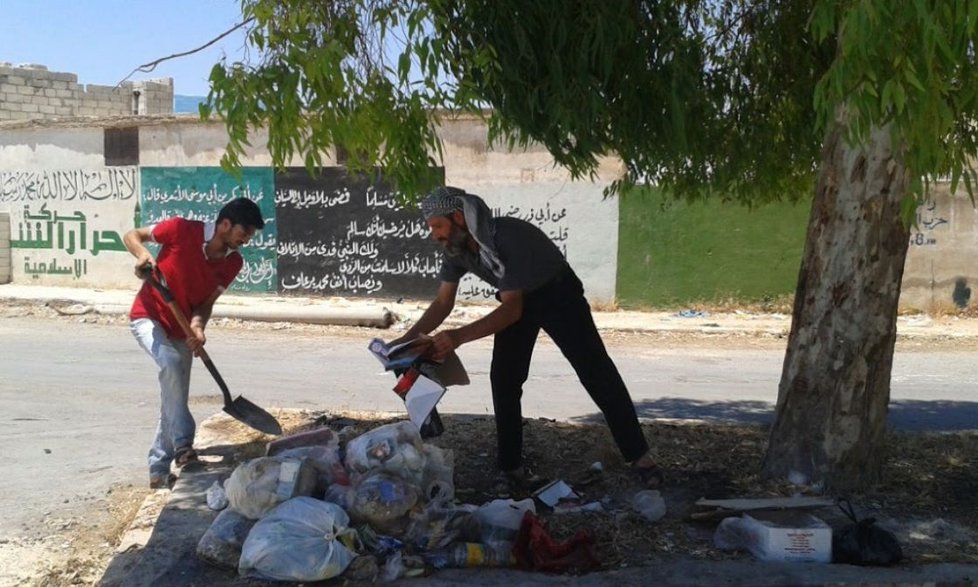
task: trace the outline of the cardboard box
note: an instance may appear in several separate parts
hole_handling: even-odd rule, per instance
[[[807,513],[788,511],[754,512],[743,516],[756,540],[750,546],[751,553],[760,560],[770,561],[815,562],[831,563],[832,553],[832,529],[823,521]]]

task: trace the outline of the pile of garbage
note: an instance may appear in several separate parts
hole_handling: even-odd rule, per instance
[[[240,464],[223,484],[215,483],[207,493],[208,506],[221,511],[198,543],[197,556],[211,564],[236,571],[243,577],[271,580],[310,582],[341,576],[353,580],[390,581],[405,576],[421,576],[448,567],[507,566],[550,571],[585,571],[598,567],[589,535],[583,532],[562,543],[553,540],[536,514],[535,500],[494,500],[481,505],[455,503],[453,451],[422,442],[417,426],[409,421],[381,426],[345,442],[330,428],[322,428],[276,440],[268,445],[266,455]]]

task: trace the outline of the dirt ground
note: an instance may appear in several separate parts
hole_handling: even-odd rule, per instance
[[[640,566],[655,552],[686,555],[697,560],[747,556],[713,549],[711,539],[715,523],[693,523],[687,519],[697,498],[760,497],[817,494],[812,488],[760,481],[758,474],[768,434],[763,427],[677,422],[644,423],[644,428],[668,477],[662,492],[668,511],[664,519],[650,524],[631,510],[628,503],[639,487],[628,473],[604,425],[581,425],[538,419],[525,421],[526,463],[544,479],[563,479],[588,502],[601,501],[603,512],[544,515],[547,526],[554,538],[565,539],[582,530],[593,535],[594,549],[604,569]],[[974,506],[978,488],[978,430],[958,433],[889,435],[882,484],[865,494],[847,496],[860,511],[873,516],[897,535],[910,562],[978,562],[978,509]],[[116,487],[95,504],[79,504],[74,517],[45,520],[32,538],[20,540],[0,538],[0,566],[36,569],[32,577],[21,585],[55,586],[95,584],[114,555],[127,528],[152,523],[153,507],[160,508],[167,492],[157,492],[142,513],[140,507],[151,493],[142,487]],[[491,485],[495,448],[493,418],[443,416],[447,432],[433,443],[455,451],[455,489],[460,502],[480,504],[494,497],[485,491]],[[769,335],[608,332],[604,334],[607,345],[641,342],[675,346],[729,345],[736,348],[784,346],[783,336]],[[80,317],[49,306],[14,304],[0,307],[0,314],[76,320]],[[315,336],[327,332],[363,339],[363,330],[339,327],[280,324],[271,327],[290,329],[297,336]],[[298,430],[317,417],[320,425],[352,417],[347,414],[309,414],[287,426]],[[836,508],[825,508],[815,513],[836,527],[846,521]],[[122,323],[122,316],[87,315],[80,319],[100,323]],[[366,430],[387,421],[355,418],[357,429]],[[221,328],[270,327],[223,319]],[[942,344],[932,340],[911,340],[899,345],[929,346]],[[976,343],[957,340],[956,348]],[[600,463],[602,472],[594,472],[594,463]]]

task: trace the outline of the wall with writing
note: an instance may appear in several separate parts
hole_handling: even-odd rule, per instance
[[[560,248],[583,282],[586,294],[591,304],[609,304],[615,301],[618,234],[618,198],[603,199],[603,190],[620,174],[619,161],[612,157],[600,158],[592,180],[572,180],[566,170],[556,165],[552,156],[537,143],[514,149],[488,144],[486,124],[476,119],[459,118],[443,122],[438,132],[445,145],[444,155],[446,183],[479,195],[501,215],[520,217],[540,226]],[[461,296],[475,300],[487,300],[494,292],[485,283],[467,275],[460,285]]]
[[[343,168],[324,168],[315,178],[304,168],[290,168],[276,174],[275,202],[278,219],[278,271],[280,291],[289,293],[389,297],[428,297],[434,290],[440,259],[436,245],[427,239],[428,227],[416,211],[402,209],[388,185],[365,178],[351,177]]]
[[[974,261],[978,256],[978,215],[967,193],[951,194],[949,183],[933,184],[928,199],[918,207],[915,218],[915,226],[911,229],[910,242],[902,284],[901,307],[926,311],[968,307],[978,302],[978,292],[972,296],[972,291],[978,283],[978,268]]]
[[[208,222],[215,221],[220,208],[231,199],[245,197],[254,200],[262,211],[266,226],[240,251],[245,263],[230,290],[242,292],[271,292],[277,290],[277,265],[276,261],[277,229],[274,196],[274,176],[270,167],[243,168],[240,181],[218,167],[144,167],[140,169],[141,181],[141,193],[139,213],[139,225],[151,225],[175,216]]]
[[[120,270],[130,256],[122,242],[122,235],[133,226],[133,214],[138,196],[138,173],[135,167],[20,171],[0,171],[0,210],[10,213],[10,242],[12,273],[14,283],[88,287],[132,287],[132,279]]]
[[[217,166],[227,140],[223,124],[186,118],[133,118],[124,121],[93,119],[46,122],[32,126],[0,122],[0,212],[10,213],[14,283],[136,289],[131,257],[121,244],[121,236],[136,224],[151,224],[175,214],[212,221],[223,202],[243,194],[261,205],[268,226],[242,251],[247,265],[233,288],[239,291],[352,296],[429,298],[437,288],[436,274],[440,263],[440,249],[427,238],[428,230],[417,211],[400,209],[387,186],[352,180],[339,168],[326,168],[321,176],[312,180],[303,168],[290,168],[275,176],[265,144],[268,135],[256,132],[246,157],[242,180],[234,179]],[[617,239],[617,200],[602,200],[602,190],[618,173],[614,160],[603,161],[595,181],[573,181],[538,145],[512,150],[487,145],[485,124],[476,118],[462,118],[445,122],[439,131],[445,142],[445,182],[479,194],[501,215],[517,216],[538,224],[558,245],[581,277],[591,302],[604,303],[614,300]],[[105,128],[122,125],[138,128],[138,166],[106,166]],[[462,285],[463,297],[483,301],[494,292],[471,277]]]
[[[488,185],[464,188],[470,192],[482,196],[496,215],[521,218],[541,228],[559,248],[584,284],[587,297],[593,303],[609,303],[615,298],[617,244],[617,223],[618,199],[601,200],[599,187],[588,184],[576,185],[540,183],[531,185]],[[496,290],[481,280],[469,274],[460,282],[459,293],[462,298],[474,301],[486,301],[493,297]]]
[[[12,277],[11,267],[10,244],[10,231],[9,214],[0,212],[0,284],[5,284],[10,282]]]

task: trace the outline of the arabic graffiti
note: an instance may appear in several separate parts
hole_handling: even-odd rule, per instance
[[[910,246],[935,246],[938,242],[937,238],[933,235],[932,231],[942,226],[948,228],[949,224],[947,219],[939,215],[936,210],[938,203],[932,198],[926,201],[919,206],[916,213],[916,227],[911,234],[909,242]]]
[[[246,259],[241,270],[236,278],[236,283],[240,283],[246,286],[260,285],[268,282],[275,276],[275,264],[269,259],[263,257],[258,259]]]
[[[142,192],[139,211],[139,224],[146,226],[156,224],[166,219],[177,216],[206,223],[215,221],[221,206],[232,199],[245,197],[257,202],[266,225],[239,251],[245,263],[230,289],[234,291],[268,292],[276,290],[277,274],[276,252],[278,245],[277,220],[274,198],[274,176],[270,168],[260,167],[242,168],[240,181],[217,167],[142,167],[140,171]]]
[[[285,189],[276,192],[276,204],[282,206],[284,205],[291,206],[297,209],[306,209],[316,207],[323,207],[327,208],[331,207],[344,205],[350,203],[351,195],[349,189],[342,189],[335,193],[329,193],[323,190],[318,190],[306,191],[295,189]]]
[[[74,279],[78,279],[88,273],[88,262],[84,259],[74,259],[72,264],[68,263],[63,266],[59,265],[57,259],[53,259],[49,262],[33,262],[29,259],[25,259],[24,266],[24,272],[36,280],[42,275],[62,275],[69,276],[73,275]]]
[[[353,256],[376,259],[379,253],[377,243],[365,240],[332,239],[328,244],[321,240],[314,242],[297,242],[281,243],[277,250],[280,257],[287,256],[297,260],[299,257],[316,256],[334,257],[343,260]]]
[[[75,211],[69,215],[63,215],[49,211],[46,203],[41,205],[38,211],[32,213],[29,205],[25,205],[23,216],[17,224],[17,238],[10,241],[11,248],[26,249],[60,249],[72,256],[76,251],[88,250],[94,257],[102,251],[127,251],[118,232],[109,230],[92,230],[89,238],[87,223],[87,216],[81,211]]]
[[[262,190],[254,193],[249,185],[234,185],[228,189],[223,186],[219,187],[218,183],[213,183],[203,191],[195,187],[183,187],[179,182],[171,188],[165,189],[158,187],[150,187],[146,190],[142,201],[152,203],[163,204],[175,202],[183,204],[207,204],[220,205],[231,199],[245,197],[259,202],[264,196]]]
[[[408,218],[389,221],[376,214],[361,228],[359,219],[351,220],[346,231],[346,238],[355,236],[384,239],[411,239],[419,236],[423,238],[428,234],[429,230],[425,222],[418,218]]]
[[[303,271],[298,274],[282,277],[281,284],[282,289],[288,291],[299,290],[320,292],[347,291],[355,294],[359,293],[372,294],[382,290],[383,283],[371,277],[364,277],[359,275],[353,276],[331,272],[314,276],[306,276]]]
[[[351,176],[342,168],[323,168],[314,178],[303,168],[290,168],[276,174],[276,208],[279,225],[278,266],[279,286],[282,291],[320,293],[339,295],[371,295],[383,291],[385,295],[412,296],[429,295],[435,286],[431,279],[440,269],[440,252],[428,239],[428,226],[415,210],[402,207],[398,193],[381,182],[374,182],[365,177]]]
[[[59,201],[65,202],[90,200],[99,201],[131,201],[137,196],[137,171],[135,167],[115,167],[102,170],[11,171],[0,171],[0,203],[18,202]]]
[[[462,287],[458,290],[458,295],[467,299],[474,299],[487,300],[495,297],[496,289],[484,284],[470,282],[466,286]]]
[[[516,217],[536,225],[554,242],[566,258],[567,254],[566,245],[569,235],[569,229],[563,222],[567,215],[566,206],[559,209],[552,209],[548,201],[544,207],[530,207],[510,206],[506,208],[497,207],[492,209],[495,216],[501,216]]]
[[[396,261],[387,258],[370,261],[358,257],[342,261],[339,265],[340,271],[346,275],[354,274],[365,275],[379,274],[386,275],[411,275],[434,276],[438,274],[441,263],[440,253],[434,252],[429,254],[409,253],[404,253],[403,258]]]

